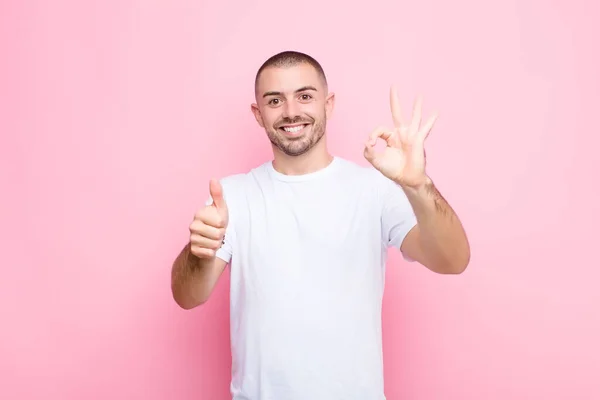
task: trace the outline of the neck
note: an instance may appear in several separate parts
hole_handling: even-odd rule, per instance
[[[282,152],[278,148],[274,148],[274,153],[273,168],[280,173],[287,175],[301,175],[315,172],[328,166],[332,162],[333,157],[328,151],[325,145],[325,140],[321,140],[317,145],[307,152],[298,156],[290,156]]]

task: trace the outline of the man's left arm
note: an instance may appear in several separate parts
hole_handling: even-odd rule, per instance
[[[465,270],[470,260],[470,246],[465,231],[459,218],[456,213],[434,185],[429,177],[422,185],[415,187],[402,187],[414,211],[418,224],[408,233],[403,241],[400,249],[405,256],[420,263],[435,272],[443,274],[460,274]]]
[[[466,235],[459,218],[434,185],[426,172],[426,161],[424,144],[437,118],[435,114],[422,126],[422,98],[418,98],[414,105],[410,121],[404,122],[400,110],[400,103],[394,85],[390,91],[390,106],[395,129],[380,127],[371,132],[365,144],[364,157],[380,172],[403,190],[416,218],[411,218],[411,223],[416,219],[416,224],[404,238],[400,247],[405,257],[421,263],[433,271],[440,273],[454,274],[463,272],[470,261],[470,250]],[[407,206],[402,198],[396,197],[392,191],[392,197],[386,197],[384,209],[384,219],[390,221],[408,221],[401,213]],[[375,150],[378,139],[384,140],[387,144],[381,153]]]

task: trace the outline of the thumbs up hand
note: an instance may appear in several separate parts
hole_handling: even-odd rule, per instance
[[[214,179],[210,181],[209,187],[210,193],[213,203],[202,208],[195,214],[194,219],[189,228],[190,230],[191,253],[200,258],[214,258],[218,249],[222,246],[226,229],[229,221],[229,215],[227,206],[223,196],[223,189],[221,185],[218,181]]]

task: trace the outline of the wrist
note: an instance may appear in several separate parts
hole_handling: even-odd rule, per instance
[[[405,183],[398,181],[393,181],[404,190],[407,195],[411,195],[415,196],[427,194],[430,190],[433,184],[432,180],[426,174],[423,179],[419,182],[414,184],[409,185]]]

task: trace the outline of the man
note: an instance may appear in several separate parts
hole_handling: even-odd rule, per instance
[[[437,190],[425,171],[424,140],[432,128],[435,117],[421,124],[421,100],[416,101],[411,121],[402,120],[395,88],[389,93],[395,129],[377,128],[365,141],[364,155],[374,168],[366,168],[330,154],[326,142],[326,123],[334,108],[334,94],[328,91],[327,80],[319,63],[307,54],[289,51],[272,56],[258,71],[255,83],[256,102],[250,108],[272,144],[274,159],[244,173],[209,182],[210,196],[206,206],[197,212],[190,226],[190,240],[174,262],[172,273],[172,292],[175,300],[183,309],[191,309],[207,301],[226,265],[230,263],[231,341],[233,357],[231,391],[234,400],[352,400],[384,400],[381,323],[381,309],[387,248],[398,248],[407,260],[416,261],[439,274],[457,274],[464,271],[470,259],[469,244],[458,217]],[[374,148],[379,137],[388,144],[380,154]]]

